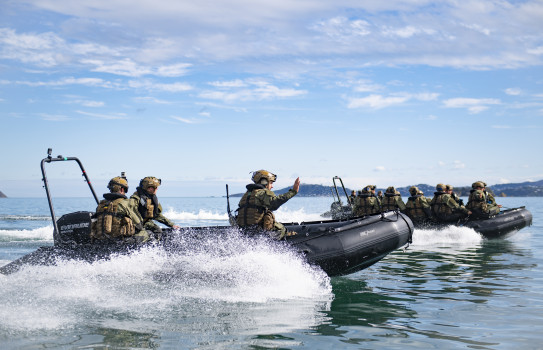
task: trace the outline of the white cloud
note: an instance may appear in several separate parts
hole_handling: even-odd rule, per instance
[[[169,83],[159,83],[149,80],[132,80],[128,82],[128,86],[132,88],[139,89],[143,89],[151,91],[163,91],[175,93],[178,92],[184,92],[192,90],[194,88],[189,84],[180,82],[168,84]]]
[[[493,99],[489,98],[485,99],[467,98],[454,98],[448,99],[443,101],[444,106],[447,108],[464,108],[468,109],[469,113],[476,114],[488,109],[490,105],[496,105],[502,102],[498,99]]]
[[[387,169],[383,166],[376,166],[374,169],[374,171],[381,172],[386,170]]]
[[[195,124],[199,122],[199,121],[193,119],[189,119],[181,117],[176,116],[172,116],[169,118],[175,119],[173,120],[179,121],[186,124]]]
[[[516,96],[521,94],[522,92],[520,88],[509,88],[505,90],[505,93],[508,95]]]
[[[421,93],[417,94],[403,93],[399,93],[387,97],[380,95],[374,94],[361,98],[349,98],[348,108],[359,108],[366,107],[374,109],[380,109],[393,106],[404,104],[410,100],[414,99],[422,101],[428,101],[438,99],[436,98],[440,95],[436,93]]]
[[[199,94],[199,97],[207,99],[220,100],[227,102],[242,101],[258,101],[301,96],[306,94],[307,90],[302,90],[290,88],[280,88],[262,79],[250,79],[245,81],[237,80],[226,82],[212,82],[210,84],[219,88],[219,90],[210,90],[204,91]]]
[[[123,113],[99,114],[101,113],[92,113],[81,111],[76,111],[76,113],[87,116],[99,119],[111,120],[124,119],[128,119],[128,117]]]
[[[453,168],[456,169],[463,169],[465,168],[465,164],[458,160],[455,160],[453,163]]]

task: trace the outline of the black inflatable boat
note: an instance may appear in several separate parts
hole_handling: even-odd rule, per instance
[[[388,212],[380,215],[342,220],[333,220],[284,224],[288,230],[298,233],[276,243],[290,245],[304,256],[309,263],[319,266],[330,276],[347,275],[371,266],[393,251],[410,243],[414,227],[410,219],[403,214],[396,212]],[[85,211],[65,214],[57,222],[53,208],[43,164],[55,161],[77,160],[97,203],[98,200],[81,162],[77,158],[60,156],[52,158],[49,150],[49,157],[42,160],[42,172],[54,227],[54,245],[40,248],[0,268],[0,273],[9,274],[18,271],[23,265],[55,265],[59,260],[74,259],[90,262],[108,258],[113,254],[128,254],[142,247],[142,245],[115,242],[91,243],[90,232],[92,212]],[[162,245],[166,251],[177,253],[183,252],[177,250],[176,237],[185,235],[228,234],[237,229],[230,226],[219,226],[215,227],[191,227],[173,231],[165,230],[163,238],[156,244]]]
[[[414,227],[422,229],[437,229],[444,228],[451,225],[466,227],[471,228],[486,238],[490,239],[503,238],[510,236],[517,232],[524,227],[531,226],[532,222],[532,213],[523,206],[518,208],[513,208],[504,210],[497,214],[488,218],[482,219],[473,219],[461,220],[457,223],[452,224],[428,223],[422,224],[416,223]]]

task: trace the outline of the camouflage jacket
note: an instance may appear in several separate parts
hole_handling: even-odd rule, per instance
[[[141,221],[144,223],[151,220],[154,220],[165,225],[169,227],[175,226],[175,223],[165,217],[162,213],[162,208],[161,204],[157,201],[158,205],[154,208],[148,211],[146,210],[148,206],[155,206],[152,202],[150,205],[149,201],[142,200],[141,196],[136,190],[129,200],[129,207],[136,212],[139,216]],[[149,211],[149,214],[143,215],[141,214]]]

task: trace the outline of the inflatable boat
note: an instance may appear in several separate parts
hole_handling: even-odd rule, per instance
[[[275,243],[286,244],[304,256],[308,263],[318,266],[330,276],[336,276],[350,274],[371,266],[393,251],[410,243],[414,227],[410,219],[405,215],[398,212],[389,212],[379,215],[341,220],[332,220],[284,224],[287,230],[298,233]],[[42,247],[0,268],[0,273],[7,274],[14,273],[26,265],[54,265],[60,260],[73,259],[91,262],[108,258],[113,254],[128,254],[146,245],[114,241],[91,242],[90,234],[93,212],[83,211],[66,214],[56,220],[43,165],[48,162],[57,161],[76,160],[80,166],[83,174],[97,202],[98,200],[80,161],[73,157],[61,157],[53,158],[49,156],[42,161],[43,179],[50,207],[54,230],[53,236],[54,242],[53,246]],[[176,230],[165,230],[162,238],[153,244],[162,246],[166,251],[178,254],[183,252],[176,243],[177,238],[187,235],[204,236],[210,234],[232,234],[232,230],[240,230],[251,237],[268,239],[264,232],[259,234],[230,226],[215,226],[213,227],[189,227]]]
[[[531,226],[532,222],[532,213],[523,206],[518,208],[512,208],[501,211],[497,214],[488,218],[482,219],[474,219],[460,220],[459,222],[451,224],[437,223],[425,223],[423,224],[415,223],[415,228],[426,229],[440,229],[452,225],[471,228],[482,235],[484,237],[489,239],[504,238],[512,235],[524,227]]]

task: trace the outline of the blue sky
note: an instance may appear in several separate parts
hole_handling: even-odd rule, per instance
[[[77,1],[49,0],[3,0],[0,15],[0,90],[1,146],[0,189],[9,196],[43,196],[39,163],[50,146],[54,154],[80,157],[99,194],[106,191],[107,180],[125,170],[133,190],[139,179],[150,174],[164,179],[160,196],[223,196],[226,182],[233,192],[242,192],[252,170],[267,169],[279,175],[275,188],[288,187],[298,175],[304,183],[331,184],[332,176],[341,176],[348,187],[359,188],[371,183],[381,187],[443,182],[462,187],[482,178],[489,184],[543,179],[543,165],[540,154],[543,144],[543,1],[533,1],[319,1],[109,0]],[[56,195],[86,195],[76,164],[57,164],[47,168],[50,179],[62,183]]]

